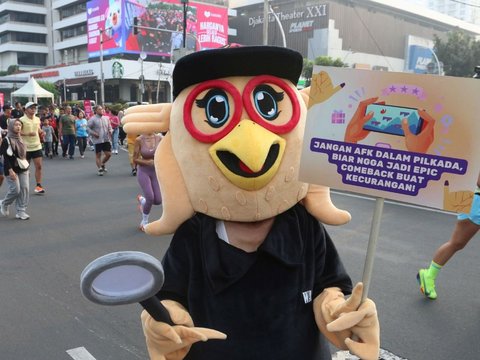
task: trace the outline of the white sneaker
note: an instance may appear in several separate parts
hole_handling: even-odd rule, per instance
[[[145,227],[148,223],[148,221],[142,221],[139,226],[139,229],[143,232],[145,232]]]
[[[9,215],[9,210],[8,205],[4,205],[2,200],[0,203],[0,212],[3,216],[8,217]]]
[[[24,220],[28,220],[30,217],[27,213],[23,212],[20,212],[16,214],[16,218],[19,219]]]

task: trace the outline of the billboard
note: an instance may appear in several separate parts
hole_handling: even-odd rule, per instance
[[[101,30],[103,30],[103,55],[107,56],[122,53],[138,54],[143,51],[148,55],[170,57],[173,50],[183,46],[184,7],[179,0],[149,1],[115,0],[92,0],[87,2],[88,46],[89,58],[100,57]],[[186,46],[192,50],[200,50],[220,47],[226,45],[228,40],[228,19],[227,8],[192,2],[188,2],[186,9],[186,31],[187,35]],[[138,33],[134,35],[133,24],[134,16],[138,19]]]
[[[330,13],[329,12],[330,5],[327,3],[312,2],[307,4],[296,1],[288,1],[272,4],[271,12],[267,15],[268,26],[268,38],[270,44],[279,46],[283,45],[281,33],[284,33],[286,42],[289,48],[296,50],[306,56],[308,52],[309,41],[314,41],[315,34],[321,29],[328,29]],[[264,16],[263,2],[255,4],[243,7],[237,9],[237,17],[231,18],[231,27],[237,30],[238,34],[235,39],[235,42],[246,45],[262,44]]]
[[[433,51],[434,45],[433,41],[415,36],[409,35],[407,38],[407,48],[406,52],[407,54],[405,63],[406,67],[405,70],[409,72],[420,74],[424,74],[431,73],[428,68],[431,64],[435,64],[437,68],[437,74],[439,64],[436,64],[436,60]]]
[[[317,183],[348,191],[456,212],[469,212],[480,168],[480,145],[477,138],[480,131],[478,95],[480,91],[480,81],[475,79],[349,69],[317,67],[313,77],[300,172],[300,180],[310,183]],[[331,88],[319,85],[331,83]]]

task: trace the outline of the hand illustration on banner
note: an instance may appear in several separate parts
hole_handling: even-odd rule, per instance
[[[334,87],[330,77],[327,72],[321,71],[320,73],[313,75],[311,84],[310,89],[309,97],[308,108],[310,108],[316,104],[322,103],[330,98],[344,87],[346,83],[342,83],[338,86]]]
[[[372,112],[366,113],[367,106],[377,102],[378,97],[373,97],[360,102],[353,116],[346,129],[344,141],[351,143],[356,143],[364,139],[368,136],[369,132],[368,130],[364,130],[363,127],[373,116],[375,114]],[[380,102],[378,103],[384,104],[384,102]]]
[[[423,120],[425,124],[422,129],[420,133],[416,135],[411,132],[409,128],[407,119],[402,119],[402,128],[405,135],[405,139],[406,147],[408,151],[421,153],[426,153],[434,140],[434,131],[435,119],[426,112],[426,110],[419,110],[418,112],[420,116]]]
[[[435,119],[424,110],[418,110],[418,113],[424,124],[418,134],[412,132],[407,118],[402,118],[401,126],[405,139],[405,145],[407,150],[411,152],[426,153],[434,140],[434,131]],[[368,111],[368,106],[373,104],[380,105],[385,105],[384,101],[378,102],[378,97],[373,97],[360,102],[351,120],[348,124],[345,134],[344,141],[351,143],[356,143],[364,139],[369,135],[370,131],[365,129],[365,125],[374,117],[374,111]]]
[[[465,190],[454,191],[450,191],[450,185],[448,180],[445,180],[444,185],[444,191],[443,210],[465,213],[469,213],[472,204],[474,193],[473,191]]]

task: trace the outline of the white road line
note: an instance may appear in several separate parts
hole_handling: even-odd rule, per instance
[[[75,360],[96,360],[86,349],[85,347],[79,347],[77,348],[72,349],[65,351]]]

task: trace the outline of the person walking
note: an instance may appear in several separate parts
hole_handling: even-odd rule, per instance
[[[11,112],[12,108],[9,104],[5,104],[2,109],[3,109],[3,113],[0,117],[0,144],[1,146],[2,139],[7,135],[8,123],[11,117]],[[3,183],[4,179],[3,162],[2,156],[0,154],[0,188]]]
[[[53,158],[53,142],[56,138],[53,127],[50,125],[50,121],[51,117],[46,117],[43,123],[42,129],[45,135],[44,138],[44,148],[45,156],[51,159]]]
[[[41,139],[43,135],[40,124],[40,119],[35,115],[37,106],[37,104],[33,102],[28,102],[25,106],[25,114],[20,119],[23,125],[21,133],[21,136],[26,146],[27,155],[26,156],[27,161],[32,160],[35,168],[35,174],[36,186],[34,190],[35,194],[44,194],[45,190],[42,185],[42,176],[43,156]]]
[[[473,237],[477,234],[480,229],[480,173],[477,180],[477,186],[473,198],[471,209],[469,214],[461,213],[457,216],[457,221],[453,231],[449,240],[440,246],[435,252],[429,267],[420,269],[417,274],[417,281],[420,286],[420,291],[428,298],[432,300],[437,299],[437,294],[435,284],[436,279],[441,269],[458,251],[463,249]]]
[[[7,218],[9,215],[9,206],[15,202],[16,206],[16,219],[26,220],[30,218],[26,211],[29,200],[29,170],[21,168],[19,163],[22,159],[26,164],[27,155],[26,146],[22,139],[21,134],[23,123],[17,119],[9,121],[7,135],[0,145],[0,153],[4,159],[4,174],[7,180],[8,190],[4,198],[0,203],[0,213]]]
[[[67,151],[70,160],[74,159],[75,147],[76,140],[75,123],[76,118],[72,113],[72,108],[69,106],[65,106],[65,115],[61,116],[58,124],[59,130],[59,135],[62,140],[62,154],[63,158],[67,158]]]
[[[151,134],[139,135],[135,141],[133,160],[137,167],[137,180],[144,194],[136,196],[139,203],[139,209],[142,215],[142,219],[139,228],[142,232],[148,221],[152,205],[160,205],[162,201],[160,189],[155,170],[154,159],[154,154],[163,136],[160,134],[149,133]]]
[[[3,113],[4,114],[0,115],[0,128],[6,132],[7,131],[8,121],[12,116],[11,117],[12,112],[12,108],[9,104],[5,104],[2,109],[3,109]]]
[[[112,131],[109,118],[104,115],[103,108],[101,105],[97,105],[94,110],[95,111],[95,115],[89,119],[87,126],[88,126],[88,130],[92,138],[92,141],[95,147],[96,159],[96,163],[98,170],[98,175],[103,176],[107,171],[105,165],[111,157],[111,142],[110,142]],[[103,153],[103,159],[102,156],[102,151]]]
[[[87,146],[87,142],[88,134],[87,128],[88,122],[85,118],[85,114],[83,110],[79,109],[78,116],[75,122],[76,134],[80,155],[80,156],[83,160],[84,156],[85,150]]]
[[[14,118],[18,119],[25,115],[22,107],[22,104],[19,102],[15,102],[15,108],[12,110],[11,117]]]
[[[119,129],[120,121],[118,116],[118,112],[116,110],[112,109],[109,116],[110,122],[112,129],[113,133],[112,134],[112,153],[114,154],[118,154],[119,142],[119,133],[120,127]]]

